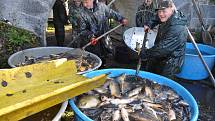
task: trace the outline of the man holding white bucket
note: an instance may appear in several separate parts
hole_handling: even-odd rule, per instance
[[[152,28],[159,24],[158,34],[157,35],[154,46],[153,47],[149,49],[143,48],[141,52],[141,56],[143,59],[147,59],[147,66],[146,70],[150,72],[165,76],[169,78],[173,78],[175,74],[179,73],[184,60],[185,54],[185,48],[187,37],[187,32],[185,27],[187,23],[187,21],[185,17],[182,13],[177,11],[174,4],[172,0],[162,0],[158,1],[158,6],[156,10],[157,14],[156,18],[152,20],[145,25],[144,26],[145,31],[147,31]]]

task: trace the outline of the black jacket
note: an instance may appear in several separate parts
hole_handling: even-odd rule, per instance
[[[78,6],[76,6],[74,2],[70,5],[69,9],[69,13],[68,18],[70,22],[72,25],[72,29],[76,31],[77,31],[77,30],[79,27],[79,22],[78,22],[81,18],[82,7],[83,9],[82,5]]]
[[[65,25],[66,24],[68,19],[67,18],[66,10],[64,4],[64,2],[60,0],[56,0],[56,1],[53,7],[53,20],[54,24],[61,24]]]
[[[186,26],[187,22],[186,18],[182,13],[178,12],[172,15],[167,22],[163,23],[161,23],[157,20],[158,21],[151,21],[148,25],[152,27],[153,26],[160,23],[157,36],[153,47],[149,49],[144,49],[140,52],[142,57],[152,61],[157,60],[157,62],[149,66],[156,66],[161,69],[161,70],[160,74],[163,75],[167,76],[169,75],[173,75],[179,72],[184,60],[185,54],[185,49],[187,37],[187,35]]]
[[[99,2],[98,3],[94,3],[94,6],[92,10],[85,8],[84,9],[82,13],[82,18],[79,22],[80,28],[80,33],[82,37],[88,37],[89,40],[92,36],[92,35],[97,36],[99,36],[104,33],[109,29],[109,26],[107,24],[109,18],[112,18],[120,22],[121,21],[124,19],[120,14],[109,8],[104,4]]]
[[[80,26],[78,31],[81,42],[80,43],[81,47],[88,43],[93,36],[96,37],[98,37],[103,34],[109,30],[108,21],[109,18],[112,18],[120,22],[124,19],[121,15],[108,7],[104,4],[99,2],[98,3],[94,3],[93,9],[91,9],[83,8],[83,11],[81,13],[81,19],[78,21]],[[104,58],[103,56],[107,55],[108,52],[109,54],[107,47],[105,47],[105,43],[104,39],[102,39],[98,41],[98,43],[94,46],[90,46],[86,48],[86,50],[95,54],[102,58]]]

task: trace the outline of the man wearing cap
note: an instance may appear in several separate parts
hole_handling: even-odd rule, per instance
[[[85,49],[97,55],[102,59],[103,63],[105,63],[106,57],[110,50],[106,49],[109,47],[107,47],[109,43],[104,39],[100,40],[96,43],[95,38],[100,36],[109,30],[109,26],[107,24],[108,19],[111,18],[115,19],[116,21],[120,22],[125,25],[127,24],[127,19],[126,19],[118,13],[113,10],[109,8],[103,3],[91,0],[83,0],[83,7],[84,11],[82,13],[83,19],[82,19],[78,22],[80,22],[80,37],[84,38],[81,41],[81,46],[83,46],[89,42],[90,42],[95,46],[90,46]]]
[[[155,42],[154,46],[152,48],[148,49],[143,48],[141,52],[141,56],[143,59],[147,59],[147,71],[151,72],[165,76],[169,78],[174,78],[174,75],[180,72],[180,69],[183,63],[185,54],[185,48],[187,37],[187,32],[185,27],[187,23],[187,21],[185,17],[182,13],[177,11],[174,4],[171,0],[160,0],[158,3],[158,8],[156,9],[157,15],[157,19],[152,20],[145,25],[144,27],[145,31],[147,31],[152,28],[159,24],[158,33]]]

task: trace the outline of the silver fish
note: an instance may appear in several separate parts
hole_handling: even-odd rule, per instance
[[[188,107],[189,105],[186,101],[182,100],[178,102],[179,105],[186,106]]]
[[[128,93],[128,97],[131,97],[136,95],[140,93],[142,89],[142,87],[138,87],[134,89],[129,92]]]
[[[143,102],[154,103],[155,103],[153,100],[145,95],[141,94],[140,94],[137,96],[138,98],[139,99]]]
[[[155,97],[154,96],[154,95],[151,88],[147,86],[145,88],[145,92],[146,96],[150,97],[151,98]]]
[[[121,115],[123,120],[126,121],[130,121],[129,118],[129,117],[128,113],[126,109],[122,107],[121,110]]]
[[[109,91],[101,87],[100,87],[93,89],[93,90],[101,94],[109,93],[107,92]]]
[[[154,118],[158,119],[158,117],[155,110],[148,106],[144,106],[150,111],[151,111],[151,113],[156,117]]]
[[[109,99],[109,102],[112,104],[117,105],[128,104],[136,100],[135,98],[131,98],[127,99]]]
[[[140,121],[160,121],[160,117],[159,119],[155,117],[152,113],[149,112],[149,110],[144,108],[142,111],[137,111],[133,113],[130,113],[129,115],[131,119],[131,120]]]
[[[155,104],[147,102],[143,102],[143,106],[144,105],[154,108],[161,108],[162,109],[163,108],[162,105],[158,104]]]
[[[119,84],[113,80],[112,80],[109,85],[110,91],[112,96],[119,97],[121,97],[120,92]]]
[[[80,108],[85,108],[83,109],[88,108],[93,108],[97,106],[100,102],[100,100],[95,96],[89,95],[85,95],[87,96],[84,96],[79,99],[78,106]]]
[[[122,81],[124,81],[126,78],[126,74],[124,73],[119,76],[114,79],[119,83]]]
[[[121,93],[124,94],[130,89],[129,83],[125,80],[126,78],[126,74],[121,74],[120,76],[116,78],[116,80],[120,85]]]
[[[174,111],[171,109],[169,109],[168,115],[168,119],[171,121],[176,119],[176,115]]]
[[[179,98],[179,94],[178,96],[174,91],[170,90],[167,91],[168,99],[171,100],[178,99]]]
[[[121,118],[120,110],[116,110],[113,112],[112,121],[119,121]]]

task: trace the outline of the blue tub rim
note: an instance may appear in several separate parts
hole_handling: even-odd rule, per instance
[[[210,49],[214,49],[215,51],[215,48],[211,46],[203,44],[197,43],[197,45],[201,53],[201,49],[199,48],[204,47],[206,47]],[[185,53],[185,55],[190,56],[194,56],[192,57],[200,56],[197,54],[191,54]],[[188,42],[187,41],[186,46],[194,46],[193,47],[196,52],[194,45],[192,43]],[[205,57],[215,57],[215,54],[211,54],[209,55],[202,55]],[[186,47],[186,48],[187,48],[188,47]]]
[[[194,108],[193,106],[193,112],[194,110],[192,117],[191,116],[191,121],[197,121],[199,113],[199,111],[197,103],[193,96],[191,95],[189,91],[182,86],[176,82],[165,77],[155,74],[149,72],[141,71],[139,72],[141,73],[145,73],[146,75],[150,75],[160,79],[165,80],[169,83],[175,85],[177,85],[179,89],[183,90],[183,92],[187,94],[193,104]],[[124,72],[129,72],[131,74],[135,74],[136,71],[132,69],[125,69],[117,68],[114,68],[110,69],[105,69],[97,70],[90,72],[84,74],[83,76],[85,76],[89,78],[91,78],[98,75],[106,73],[113,71],[117,71],[121,73],[118,74],[120,74]],[[74,98],[69,100],[69,103],[71,107],[75,113],[80,114],[79,117],[87,121],[94,121],[88,117],[83,113],[79,110],[79,108],[75,105],[74,100]],[[96,75],[90,76],[90,74],[93,74],[91,73],[96,73]],[[111,73],[109,76],[110,77],[114,77]],[[158,81],[156,80],[155,80],[156,82]],[[175,91],[177,91],[176,89]]]

